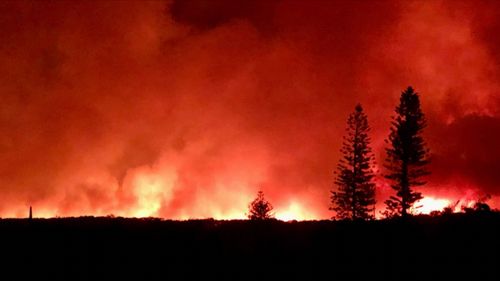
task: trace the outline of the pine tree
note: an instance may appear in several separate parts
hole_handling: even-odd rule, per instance
[[[335,181],[337,187],[337,191],[331,191],[331,198],[332,206],[330,209],[336,212],[336,218],[341,219],[373,219],[373,213],[375,202],[375,184],[371,181],[374,176],[372,166],[372,162],[374,157],[370,147],[370,139],[368,135],[370,128],[368,124],[367,116],[363,111],[362,105],[358,104],[350,115],[347,120],[347,136],[344,136],[343,146],[341,150],[343,156],[337,166],[337,175]]]
[[[263,220],[270,219],[274,218],[274,215],[270,212],[273,210],[273,206],[267,201],[266,201],[264,197],[264,193],[261,191],[259,191],[256,198],[250,203],[249,207],[249,211],[248,218],[252,220]]]
[[[421,178],[430,173],[426,170],[426,166],[429,162],[428,157],[429,152],[422,136],[422,131],[426,126],[426,120],[424,115],[421,110],[419,96],[411,86],[401,93],[400,104],[395,108],[396,115],[391,123],[389,139],[385,141],[391,146],[386,149],[387,156],[385,166],[389,172],[384,177],[391,181],[391,186],[396,192],[396,196],[391,196],[390,199],[385,201],[387,208],[384,213],[387,217],[400,215],[406,217],[413,206],[415,202],[423,198],[421,193],[413,190],[413,187],[424,185],[425,183]]]

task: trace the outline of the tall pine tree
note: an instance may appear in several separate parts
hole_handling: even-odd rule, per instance
[[[350,114],[347,120],[347,136],[344,136],[343,146],[341,150],[343,156],[338,163],[335,183],[337,186],[337,190],[331,192],[331,198],[332,206],[330,209],[336,212],[336,218],[341,219],[373,219],[373,213],[375,202],[375,185],[372,181],[373,175],[372,162],[374,159],[370,146],[370,139],[368,135],[370,128],[368,124],[367,116],[363,111],[362,105],[358,104],[355,108],[354,112]]]
[[[428,157],[429,152],[422,136],[422,131],[426,126],[426,120],[424,115],[421,110],[419,96],[411,86],[401,93],[400,104],[395,108],[396,115],[392,119],[389,138],[385,141],[391,146],[386,149],[387,156],[385,166],[389,172],[384,176],[391,181],[391,186],[396,192],[396,196],[391,196],[390,199],[385,201],[387,208],[384,213],[387,217],[400,215],[406,217],[413,206],[415,202],[423,198],[420,192],[413,191],[413,187],[424,185],[425,183],[421,178],[430,173],[426,170],[426,166],[429,162]]]

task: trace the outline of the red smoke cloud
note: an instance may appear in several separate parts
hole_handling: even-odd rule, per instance
[[[346,117],[358,101],[365,105],[372,128],[372,137],[378,164],[384,160],[384,139],[388,135],[389,121],[401,91],[410,84],[420,92],[424,111],[429,119],[426,137],[432,152],[432,174],[422,191],[425,196],[453,200],[491,194],[494,207],[500,192],[497,160],[500,155],[496,140],[500,137],[499,53],[500,9],[497,2],[417,1],[352,2],[347,1],[248,1],[100,2],[3,1],[0,5],[0,95],[0,176],[0,216],[25,216],[28,205],[34,205],[35,215],[46,216],[91,215],[158,216],[169,218],[244,218],[248,204],[259,189],[263,190],[280,218],[329,218],[328,203]],[[380,182],[378,199],[381,203],[391,191]]]

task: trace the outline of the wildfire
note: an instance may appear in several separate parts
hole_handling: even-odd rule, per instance
[[[442,211],[446,208],[449,208],[453,213],[463,212],[465,208],[473,208],[477,202],[481,202],[483,200],[477,200],[469,198],[471,196],[466,196],[457,200],[449,198],[445,198],[425,197],[415,203],[415,207],[412,211],[416,214],[429,214],[434,211]]]
[[[135,205],[131,207],[131,215],[137,217],[142,217],[157,216],[162,204],[170,199],[172,195],[172,186],[175,179],[175,175],[166,171],[161,174],[156,173],[147,169],[133,173],[131,184],[132,193],[136,200]]]
[[[286,221],[297,220],[310,220],[318,218],[308,210],[307,210],[300,204],[296,202],[291,202],[288,206],[288,207],[284,209],[282,208],[278,211],[276,213],[276,218],[280,220]]]
[[[433,211],[441,211],[445,208],[449,206],[452,202],[451,200],[442,198],[424,197],[424,198],[418,201],[415,205],[416,207],[414,211],[415,213],[424,214],[429,214]]]

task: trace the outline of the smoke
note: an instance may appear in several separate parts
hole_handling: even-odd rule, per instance
[[[422,189],[424,195],[454,200],[471,194],[500,196],[497,160],[500,150],[494,143],[499,137],[500,99],[498,83],[500,55],[497,36],[500,26],[498,2],[454,2],[243,1],[237,5],[234,1],[189,1],[168,2],[4,1],[0,4],[0,138],[0,216],[24,216],[30,204],[38,216],[102,215],[153,216],[184,219],[197,217],[242,218],[257,191],[262,189],[280,218],[328,218],[329,190],[333,189],[333,176],[347,116],[360,101],[368,112],[378,164],[383,162],[383,149],[391,115],[402,90],[412,84],[420,94],[429,125],[425,135],[432,152],[432,173],[428,186]],[[381,203],[391,191],[381,183],[378,198]]]

